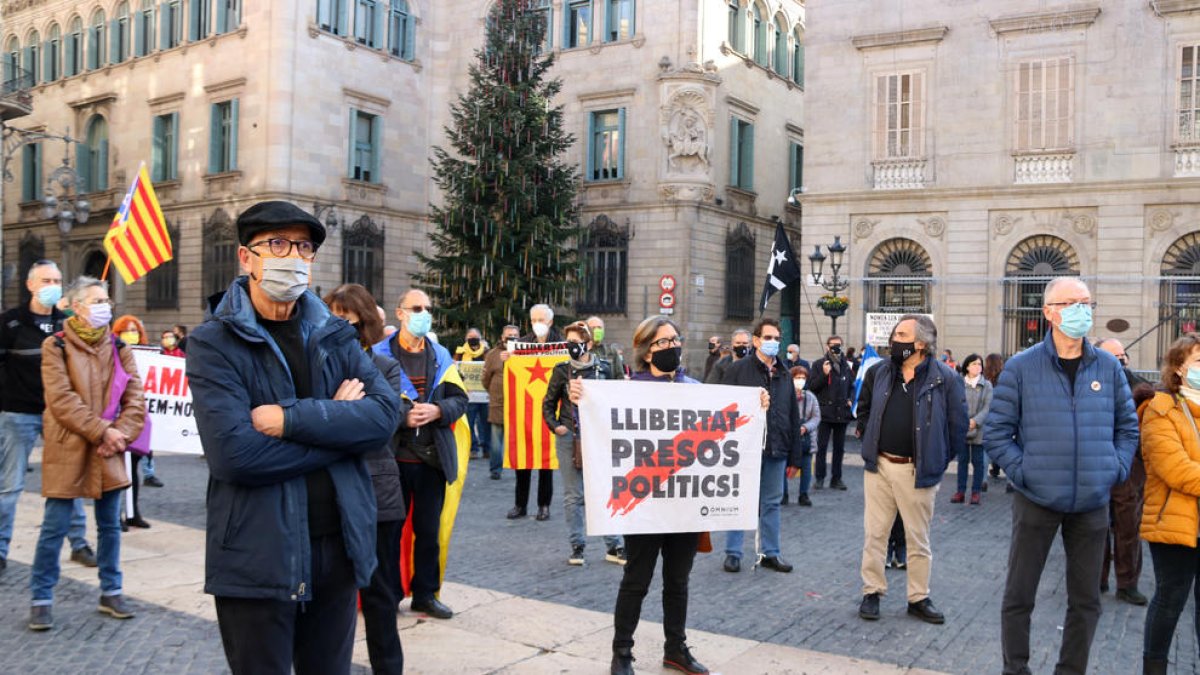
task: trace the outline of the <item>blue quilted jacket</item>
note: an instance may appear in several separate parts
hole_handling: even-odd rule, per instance
[[[1049,331],[1043,342],[1014,356],[1007,362],[995,388],[991,408],[984,427],[983,443],[991,459],[1001,466],[1017,490],[1037,504],[1062,513],[1086,512],[1107,505],[1113,484],[1126,480],[1138,441],[1138,423],[1128,383],[1119,363],[1112,355],[1084,342],[1083,355],[1072,391]]]

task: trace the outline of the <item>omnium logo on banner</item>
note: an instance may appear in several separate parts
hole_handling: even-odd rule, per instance
[[[587,530],[589,535],[634,534],[733,530],[752,530],[757,527],[760,469],[766,424],[759,388],[638,381],[584,380],[579,406],[585,492]]]

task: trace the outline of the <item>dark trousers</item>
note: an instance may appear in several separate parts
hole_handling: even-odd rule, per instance
[[[433,599],[440,589],[440,565],[439,560],[440,548],[438,538],[442,510],[445,496],[446,482],[442,471],[419,462],[398,462],[403,496],[407,506],[407,518],[412,524],[414,540],[413,545],[413,574],[411,585],[413,602],[423,603]]]
[[[515,506],[527,509],[532,479],[532,469],[521,469],[515,471],[516,479]],[[547,469],[539,469],[538,477],[537,505],[541,507],[550,505],[553,492],[553,470]]]
[[[1141,574],[1143,561],[1142,548],[1139,534],[1143,508],[1145,475],[1142,459],[1139,452],[1134,458],[1128,479],[1111,488],[1110,515],[1111,528],[1105,550],[1101,579],[1107,581],[1111,564],[1115,566],[1116,585],[1118,589],[1136,588]]]
[[[833,445],[832,460],[829,474],[831,481],[841,481],[847,423],[828,423],[823,421],[819,424],[815,460],[815,470],[814,474],[817,481],[823,481],[826,476],[826,451],[832,436]]]
[[[1027,675],[1031,672],[1028,666],[1031,616],[1039,583],[1049,551],[1060,528],[1066,558],[1067,608],[1056,674],[1084,675],[1087,671],[1090,648],[1101,611],[1099,584],[1105,533],[1108,527],[1108,505],[1084,513],[1059,513],[1036,504],[1015,491],[1012,510],[1012,531],[1007,576],[1002,604],[1001,629],[1003,660],[1003,673]]]
[[[377,568],[373,574],[368,587],[360,591],[363,619],[365,624],[367,647],[372,670],[375,675],[400,675],[403,671],[403,653],[397,626],[397,608],[398,600],[394,589],[399,586],[399,542],[403,521],[377,522]]]
[[[142,459],[142,456],[132,452],[131,459],[132,474],[131,479],[131,485],[133,500],[133,512],[132,516],[127,516],[136,519],[141,519],[139,499],[139,490],[140,486],[139,473],[139,465]]]
[[[312,600],[304,603],[269,599],[224,597],[215,597],[217,617],[224,650],[233,675],[289,675],[294,667],[296,675],[350,673],[356,618],[356,592],[354,571],[341,534],[312,539],[311,580]]]
[[[661,534],[625,535],[625,546],[627,562],[619,589],[614,614],[614,628],[613,649],[631,649],[634,643],[633,636],[639,621],[643,601],[648,591],[660,552],[662,557],[664,647],[666,652],[682,648],[686,642],[685,630],[687,613],[689,577],[699,540],[699,532]]]
[[[906,537],[904,527],[904,521],[898,512],[890,532],[887,547],[887,557],[885,562],[889,562],[893,559],[900,563],[907,563],[907,558]]]
[[[1200,637],[1200,549],[1181,545],[1150,543],[1149,548],[1155,575],[1155,592],[1149,604],[1145,621],[1143,655],[1145,659],[1167,661],[1177,622],[1187,602],[1189,594],[1195,594],[1197,615],[1195,622],[1198,640]]]

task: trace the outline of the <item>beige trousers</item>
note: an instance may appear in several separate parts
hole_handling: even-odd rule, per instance
[[[915,488],[915,464],[896,464],[880,457],[876,472],[864,471],[864,542],[861,567],[864,595],[875,593],[886,594],[885,560],[889,535],[898,511],[903,520],[907,550],[907,602],[917,602],[928,597],[931,567],[930,528],[938,486],[923,488]]]

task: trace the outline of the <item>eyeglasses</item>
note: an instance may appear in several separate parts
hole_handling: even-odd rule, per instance
[[[655,340],[651,342],[650,345],[659,349],[664,349],[672,347],[682,346],[684,340],[680,337],[677,336],[673,337],[666,337]]]
[[[1063,302],[1046,303],[1046,307],[1064,308],[1073,305],[1079,304],[1088,306],[1090,309],[1095,310],[1097,306],[1097,303],[1093,301],[1067,301]]]
[[[406,308],[401,306],[400,310],[412,313],[421,313],[427,311],[431,312],[434,307],[430,305],[426,306],[419,305],[415,305]]]
[[[257,255],[261,256],[253,248],[263,245],[267,245],[271,254],[275,257],[282,258],[290,256],[292,251],[296,250],[302,259],[307,260],[314,259],[318,246],[309,240],[298,241],[279,238],[273,238],[248,245],[247,248]]]

